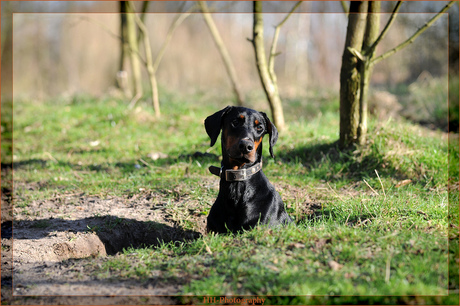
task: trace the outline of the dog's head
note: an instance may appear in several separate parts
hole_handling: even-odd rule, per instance
[[[229,106],[221,110],[206,118],[205,123],[205,128],[207,133],[211,139],[211,147],[216,141],[222,129],[222,150],[224,163],[233,168],[239,168],[246,164],[247,165],[260,161],[262,153],[262,139],[265,134],[269,134],[269,153],[274,158],[273,149],[278,137],[278,132],[265,113],[242,107],[233,107]]]

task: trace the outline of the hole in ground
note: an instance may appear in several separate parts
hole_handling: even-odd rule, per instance
[[[131,247],[143,247],[156,246],[173,241],[181,241],[193,240],[199,238],[201,234],[197,232],[167,225],[153,221],[141,221],[113,216],[106,216],[102,217],[95,217],[73,220],[51,219],[44,219],[37,221],[19,221],[14,223],[13,235],[15,239],[35,239],[40,238],[35,235],[24,234],[16,236],[15,228],[19,228],[23,229],[32,228],[39,232],[41,237],[48,237],[55,232],[94,233],[98,237],[105,247],[106,255],[114,255],[124,249]],[[93,243],[87,243],[90,245],[97,245]],[[29,230],[25,232],[32,233]]]

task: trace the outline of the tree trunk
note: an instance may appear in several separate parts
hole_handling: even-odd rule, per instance
[[[357,134],[359,143],[363,145],[366,139],[368,112],[368,94],[370,78],[372,74],[373,66],[369,63],[375,54],[375,49],[371,48],[379,36],[380,28],[380,1],[371,1],[368,5],[368,12],[366,26],[366,30],[364,36],[362,50],[366,57],[364,61],[360,61],[359,66],[360,74],[360,103],[359,124]]]
[[[367,103],[367,99],[370,77],[372,73],[372,69],[375,64],[395,53],[411,43],[428,28],[445,12],[456,2],[452,1],[445,5],[442,10],[427,22],[405,41],[392,49],[377,57],[374,57],[376,48],[388,31],[393,22],[403,1],[398,1],[389,20],[379,36],[380,10],[380,1],[351,1],[346,40],[345,47],[342,59],[342,64],[340,76],[340,136],[339,145],[343,148],[355,143],[364,144],[366,139],[368,110]]]
[[[342,58],[342,65],[340,75],[340,138],[339,143],[341,147],[347,147],[358,140],[358,129],[360,117],[359,104],[360,90],[360,74],[358,70],[358,60],[356,56],[351,53],[350,48],[358,51],[362,48],[368,8],[368,2],[364,1],[351,1],[350,10],[348,17],[348,25],[345,46]]]
[[[205,1],[197,1],[205,21],[210,31],[216,45],[221,56],[226,69],[228,75],[232,84],[232,86],[238,105],[241,106],[244,104],[244,100],[238,81],[234,67],[233,63],[225,45],[213,20],[210,14],[207,6]]]
[[[119,66],[116,78],[116,84],[115,86],[122,90],[125,97],[132,97],[132,93],[129,87],[127,74],[125,64],[126,57],[128,56],[129,52],[128,36],[126,16],[126,11],[127,7],[125,1],[119,1],[120,11],[120,43],[121,41],[120,49],[120,53]]]
[[[126,8],[125,1],[121,1],[119,2],[120,6],[120,29],[121,43],[119,68],[118,71],[123,71],[125,70],[124,66],[124,62],[125,58],[128,53],[129,47],[127,43],[127,36],[126,15]]]
[[[126,18],[127,37],[129,48],[129,52],[132,71],[132,75],[134,90],[135,95],[130,103],[130,106],[134,106],[137,101],[141,98],[142,94],[142,80],[140,64],[139,57],[139,48],[138,44],[136,26],[134,16],[134,11],[130,7],[128,1],[123,1],[124,6],[125,4]]]
[[[147,29],[144,23],[141,18],[136,15],[136,13],[132,13],[140,31],[140,36],[139,37],[143,38],[145,51],[146,60],[145,64],[149,77],[150,84],[152,93],[152,103],[155,113],[156,118],[160,118],[161,114],[160,110],[160,106],[158,94],[158,88],[155,71],[153,66],[154,64],[153,62],[150,41]],[[133,8],[133,4],[131,7]]]
[[[285,124],[283,111],[280,97],[279,96],[278,88],[276,83],[270,76],[269,69],[266,58],[264,44],[264,29],[262,11],[262,1],[254,1],[253,4],[254,21],[253,28],[253,38],[252,42],[254,47],[255,52],[256,64],[260,78],[263,87],[269,103],[274,123],[278,130],[283,131],[285,128]]]

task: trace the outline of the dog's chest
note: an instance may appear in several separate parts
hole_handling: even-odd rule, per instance
[[[225,198],[226,205],[235,209],[246,209],[252,206],[257,202],[259,202],[260,192],[257,187],[259,185],[256,185],[247,181],[238,182],[226,183],[225,186],[221,186],[221,191]]]
[[[242,203],[248,201],[248,185],[243,182],[235,182],[233,183],[232,183],[227,186],[228,192],[226,192],[227,196],[228,204],[232,206],[237,206]]]

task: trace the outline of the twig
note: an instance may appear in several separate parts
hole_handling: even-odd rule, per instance
[[[142,34],[144,41],[144,45],[147,65],[146,66],[149,76],[151,85],[152,93],[152,102],[156,117],[159,118],[161,114],[160,109],[158,97],[158,90],[155,72],[153,65],[152,55],[149,37],[148,36],[148,32],[144,24],[137,14],[133,12],[134,18]],[[134,12],[134,6],[131,1],[129,4]]]
[[[350,213],[347,218],[345,222],[345,226],[348,222],[349,218],[351,214],[352,213]]]
[[[92,22],[96,24],[100,27],[110,35],[118,40],[122,40],[121,36],[118,35],[114,33],[104,24],[95,19],[87,17],[88,16],[78,16],[79,19],[89,21],[87,22]]]
[[[275,27],[275,31],[270,53],[268,64],[269,70],[270,75],[274,83],[276,84],[276,76],[274,72],[274,60],[277,54],[276,51],[277,43],[279,35],[280,29],[283,25],[293,13],[300,5],[303,1],[298,1],[284,19]]]
[[[204,241],[206,251],[211,255],[213,254],[210,248],[204,239],[203,238],[203,243]]]
[[[194,5],[187,11],[177,15],[175,19],[171,25],[169,29],[165,40],[162,46],[155,59],[153,66],[154,71],[156,72],[163,56],[165,52],[166,48],[171,40],[175,30],[195,9],[195,5]]]
[[[378,178],[382,188],[384,195],[384,202],[386,199],[386,195],[383,184],[378,173],[376,169],[375,168],[375,172]]]
[[[328,181],[327,184],[330,189],[336,196],[337,197],[342,201],[345,202],[337,192],[333,190]]]
[[[440,18],[441,14],[447,11],[455,2],[456,1],[450,1],[445,7],[424,25],[418,30],[408,39],[404,42],[394,48],[379,56],[375,58],[371,61],[371,64],[374,65],[384,59],[390,56],[405,47],[411,43],[413,43],[416,38],[426,30],[439,18]]]
[[[139,159],[140,162],[147,166],[151,168],[150,164],[149,164],[145,161],[143,159]]]
[[[234,65],[226,47],[216,26],[207,6],[206,1],[197,1],[198,4],[203,17],[222,59],[227,73],[230,79],[231,84],[237,100],[238,105],[244,105],[244,99],[241,93],[240,87],[236,73]]]
[[[370,189],[378,196],[379,196],[379,193],[370,186],[367,181],[363,179],[363,180]]]
[[[371,215],[372,217],[372,214],[368,208],[364,203],[365,202],[361,202],[362,204],[368,212],[370,216]],[[371,221],[368,219],[367,219],[367,220]]]

